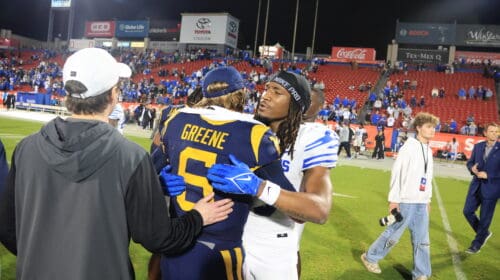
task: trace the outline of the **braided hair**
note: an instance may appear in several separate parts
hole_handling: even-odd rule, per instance
[[[281,122],[276,133],[277,136],[280,141],[280,148],[283,154],[288,148],[291,159],[293,159],[293,155],[295,142],[297,138],[300,126],[302,122],[303,118],[302,110],[297,103],[290,100],[290,105],[286,121]]]
[[[289,150],[290,155],[293,160],[293,154],[295,142],[299,131],[300,125],[303,121],[302,111],[299,105],[291,99],[290,100],[288,114],[279,125],[277,130],[275,133],[280,142],[279,145],[281,156],[285,151]],[[258,120],[268,123],[269,120],[263,119],[257,113],[254,117]]]

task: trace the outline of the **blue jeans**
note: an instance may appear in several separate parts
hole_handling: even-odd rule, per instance
[[[430,249],[429,228],[429,217],[427,208],[427,204],[414,204],[400,203],[400,211],[403,217],[402,222],[396,222],[388,227],[370,247],[367,252],[366,258],[369,262],[376,263],[385,257],[399,240],[405,229],[408,227],[410,231],[413,248],[413,253],[414,267],[412,273],[413,279],[422,276],[431,277]]]

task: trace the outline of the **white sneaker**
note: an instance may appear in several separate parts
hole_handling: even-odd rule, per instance
[[[492,235],[493,233],[490,231],[488,235],[485,239],[485,240],[482,245],[481,248],[482,246],[483,248],[484,244],[485,246],[488,240]]]
[[[361,258],[362,262],[367,270],[372,273],[379,274],[381,273],[381,270],[378,264],[379,263],[372,263],[367,260],[366,259],[366,253],[363,253],[361,256]]]

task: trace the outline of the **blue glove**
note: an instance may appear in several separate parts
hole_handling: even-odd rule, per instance
[[[229,155],[229,159],[233,165],[225,164],[215,164],[210,168],[208,170],[207,177],[211,182],[212,187],[223,192],[237,194],[245,194],[255,196],[263,180],[254,174],[246,164],[240,161],[233,155]]]
[[[173,174],[171,173],[171,169],[172,169],[170,165],[166,165],[161,171],[159,177],[160,175],[160,181],[164,191],[165,195],[167,195],[171,197],[174,197],[182,193],[186,190],[186,184],[183,177],[178,175]]]

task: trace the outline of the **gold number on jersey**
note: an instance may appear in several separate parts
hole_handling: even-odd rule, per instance
[[[216,163],[217,154],[212,152],[204,151],[204,150],[188,147],[180,152],[179,161],[179,169],[178,174],[184,177],[186,183],[191,185],[202,189],[203,197],[213,192],[213,189],[206,177],[197,175],[192,173],[188,173],[187,166],[188,160],[194,160],[202,162],[207,169]],[[196,201],[193,202],[186,199],[186,195],[188,190],[177,196],[177,201],[179,205],[183,211],[188,211],[192,210]]]

